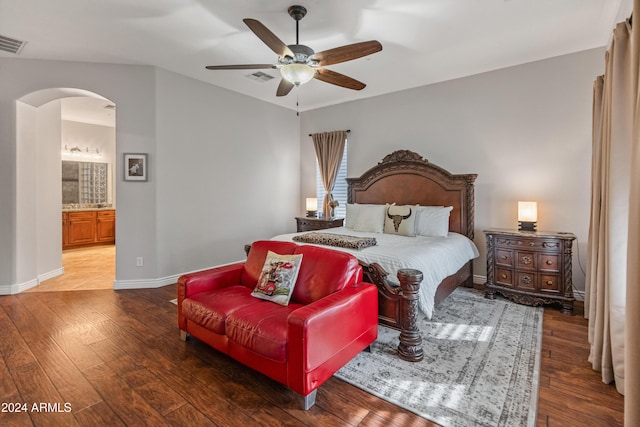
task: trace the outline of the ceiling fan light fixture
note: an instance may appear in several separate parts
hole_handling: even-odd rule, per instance
[[[309,66],[305,64],[295,63],[291,63],[283,66],[280,70],[282,77],[296,86],[299,86],[309,81],[315,76],[316,70]]]

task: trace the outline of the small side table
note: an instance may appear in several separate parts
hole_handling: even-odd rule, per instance
[[[342,218],[335,218],[331,219],[327,218],[307,217],[296,217],[297,227],[297,231],[301,232],[319,230],[338,227],[342,227],[344,219]]]
[[[484,230],[487,244],[487,282],[485,286],[485,296],[491,300],[497,292],[518,303],[529,305],[540,305],[560,302],[564,314],[572,315],[575,298],[573,294],[572,273],[572,244],[576,237],[573,233],[553,232],[534,232],[500,229]]]

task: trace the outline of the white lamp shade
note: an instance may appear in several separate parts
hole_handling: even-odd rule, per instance
[[[309,211],[317,211],[318,209],[318,203],[317,198],[306,198],[306,210]]]
[[[519,201],[518,204],[518,221],[531,222],[537,222],[537,202]]]
[[[305,83],[311,80],[314,77],[316,70],[305,64],[294,63],[283,66],[280,70],[281,74],[283,78],[297,86]]]

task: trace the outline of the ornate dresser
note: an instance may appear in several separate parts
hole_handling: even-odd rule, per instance
[[[574,302],[572,276],[572,244],[576,237],[573,233],[551,232],[530,232],[500,229],[485,230],[487,246],[487,281],[484,295],[492,300],[497,292],[516,302],[528,305],[540,305],[554,303],[561,303],[563,313],[572,315]]]

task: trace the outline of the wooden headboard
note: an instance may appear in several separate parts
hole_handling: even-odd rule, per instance
[[[399,205],[446,206],[454,206],[450,216],[449,230],[464,235],[473,240],[474,234],[474,184],[477,174],[467,174],[453,175],[444,169],[429,162],[416,153],[408,150],[398,150],[388,155],[379,163],[367,171],[358,178],[347,178],[348,190],[348,203],[375,204],[395,203]]]

